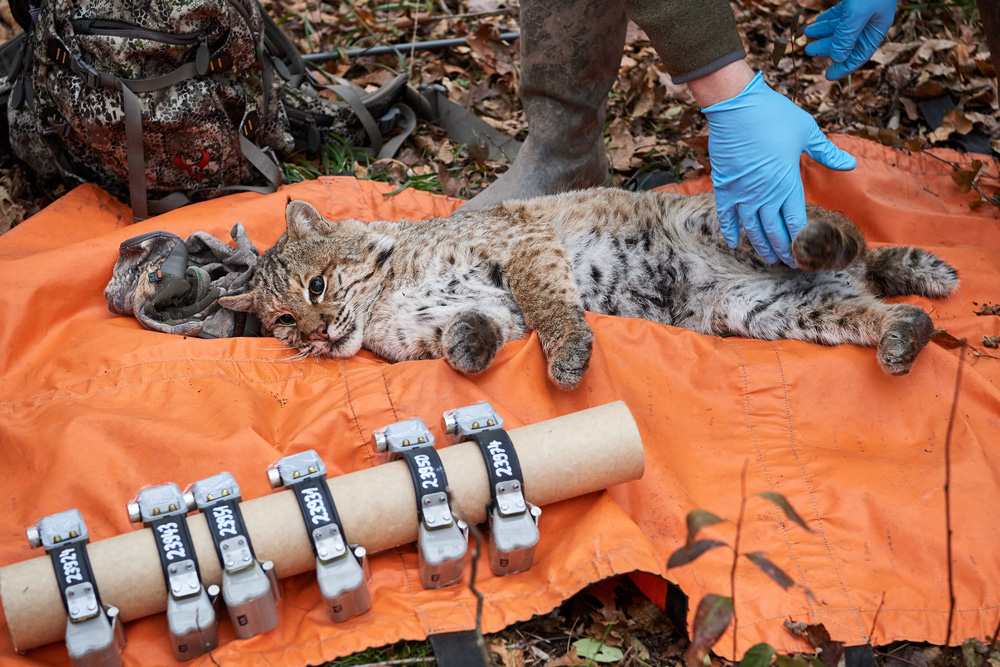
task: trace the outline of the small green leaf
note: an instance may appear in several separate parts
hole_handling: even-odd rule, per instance
[[[794,585],[794,581],[782,570],[774,564],[761,552],[751,552],[744,555],[775,582],[784,589],[788,589],[790,586]]]
[[[726,543],[718,541],[705,539],[696,541],[677,550],[671,555],[667,563],[667,569],[687,564],[693,561],[709,550],[719,546],[728,546]]]
[[[692,666],[702,664],[712,646],[719,640],[731,621],[733,614],[733,602],[731,598],[708,593],[699,603],[693,623],[691,642],[684,655],[687,665]]]
[[[687,544],[690,545],[694,540],[700,530],[706,527],[720,523],[725,520],[712,513],[705,510],[696,509],[689,512],[686,520],[688,533],[687,538]]]
[[[800,515],[795,511],[785,497],[781,493],[763,492],[757,495],[774,503],[782,509],[788,518],[799,525],[807,531],[812,532]]]
[[[608,646],[601,640],[588,637],[577,640],[573,645],[576,649],[578,656],[600,663],[611,663],[619,661],[624,657],[623,653],[620,648]]]
[[[759,643],[747,650],[744,656],[739,663],[739,667],[766,667],[770,664],[772,655],[774,654],[774,650],[768,643]]]

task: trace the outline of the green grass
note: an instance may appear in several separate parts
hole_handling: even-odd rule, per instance
[[[429,642],[402,641],[395,644],[365,651],[325,663],[321,667],[357,667],[362,665],[393,664],[405,664],[434,665],[433,652]]]

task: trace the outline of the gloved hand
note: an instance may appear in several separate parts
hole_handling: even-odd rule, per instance
[[[766,262],[773,263],[779,259],[793,268],[798,267],[791,253],[791,241],[806,224],[805,201],[799,166],[800,157],[803,152],[824,166],[838,170],[850,170],[856,166],[855,158],[838,148],[826,138],[810,114],[768,86],[758,72],[741,93],[732,98],[703,109],[709,124],[709,153],[720,227],[728,245],[736,248],[741,223],[753,247]]]
[[[826,78],[831,81],[841,78],[866,62],[875,52],[893,23],[896,7],[896,0],[844,0],[838,4],[821,13],[812,24],[806,27],[804,32],[806,36],[818,39],[805,47],[806,53],[811,56],[830,57],[834,63],[826,70]]]

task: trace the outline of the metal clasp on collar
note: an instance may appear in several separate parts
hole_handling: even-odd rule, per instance
[[[26,532],[31,548],[42,546],[52,559],[67,615],[65,640],[71,665],[75,667],[114,667],[122,665],[121,651],[126,642],[123,625],[116,607],[102,605],[86,551],[89,534],[79,510],[72,509],[42,518],[37,524],[28,528]]]
[[[383,455],[383,461],[391,461],[400,458],[403,452],[411,448],[426,447],[433,447],[435,440],[425,423],[420,419],[412,419],[394,423],[378,429],[373,432],[373,443],[376,451]]]
[[[371,577],[365,547],[348,544],[326,480],[326,466],[313,449],[278,460],[268,468],[268,477],[273,488],[285,487],[295,492],[316,558],[317,578],[322,596],[334,621],[342,622],[367,611],[371,605],[371,597],[367,583]]]

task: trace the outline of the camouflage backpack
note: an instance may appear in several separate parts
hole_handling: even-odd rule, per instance
[[[11,150],[43,177],[60,176],[72,183],[93,182],[131,203],[136,220],[189,203],[239,190],[273,191],[281,181],[280,159],[298,147],[316,150],[334,134],[353,145],[381,145],[381,129],[376,119],[394,107],[406,88],[405,75],[368,97],[347,85],[332,86],[345,102],[320,98],[297,50],[255,0],[10,0],[11,11],[26,31],[4,46],[1,62],[9,75],[0,83],[0,105],[5,97]],[[410,130],[415,122],[411,111],[402,115]]]

